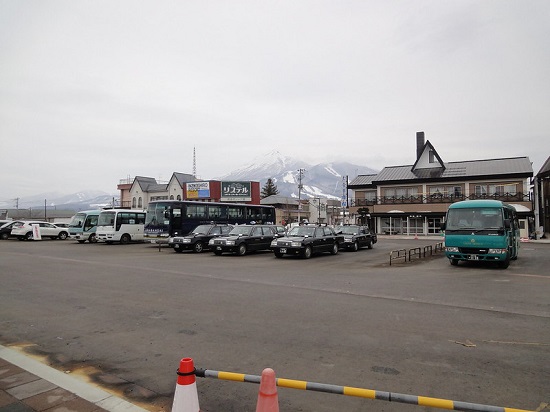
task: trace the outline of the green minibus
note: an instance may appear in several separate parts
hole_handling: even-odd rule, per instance
[[[69,232],[69,238],[77,240],[80,244],[88,241],[91,243],[97,242],[96,233],[96,229],[100,212],[100,210],[89,210],[87,211],[82,211],[73,216],[68,228]]]
[[[517,260],[520,244],[520,238],[519,225],[515,208],[512,206],[497,200],[468,200],[452,204],[448,209],[445,221],[442,226],[445,231],[445,253],[451,264],[457,266],[459,261],[472,261],[495,262],[502,268],[507,268],[512,260]]]

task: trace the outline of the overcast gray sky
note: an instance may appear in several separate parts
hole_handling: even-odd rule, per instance
[[[338,159],[379,169],[385,166],[415,163],[415,133],[422,130],[445,162],[529,155],[536,174],[550,153],[550,1],[516,0],[409,0],[149,1],[52,1],[0,0],[0,129],[1,149],[0,200],[55,191],[65,193],[93,189],[114,193],[119,179],[140,174],[167,180],[174,171],[192,174],[195,145],[197,173],[203,180],[221,176],[274,149],[313,164]]]

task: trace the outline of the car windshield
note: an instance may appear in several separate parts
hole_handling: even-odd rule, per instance
[[[201,225],[197,227],[191,232],[194,234],[208,234],[212,227],[211,225]]]
[[[116,213],[114,212],[101,212],[98,219],[98,226],[110,226],[114,227],[115,221],[115,217]]]
[[[289,231],[288,235],[291,236],[296,236],[300,237],[313,236],[315,231],[315,227],[297,226],[298,227],[294,227]]]
[[[229,235],[236,235],[234,236],[242,235],[249,236],[251,232],[253,228],[254,227],[240,226],[235,226],[229,233]]]
[[[343,226],[339,228],[339,230],[342,234],[346,234],[353,235],[360,233],[360,228],[357,226]]]
[[[446,230],[473,230],[500,229],[504,225],[502,213],[498,208],[473,208],[465,209],[449,209],[448,213],[447,226]]]
[[[85,220],[86,215],[82,213],[77,213],[72,219],[69,225],[69,227],[78,228],[82,227]]]

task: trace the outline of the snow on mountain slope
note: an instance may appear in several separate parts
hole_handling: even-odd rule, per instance
[[[249,164],[241,167],[222,177],[212,178],[213,180],[254,181],[259,181],[262,188],[265,184],[268,178],[272,178],[282,196],[298,198],[298,186],[300,178],[299,170],[302,169],[302,189],[300,195],[301,199],[322,197],[333,199],[340,199],[342,192],[342,176],[348,176],[349,181],[353,180],[358,174],[372,174],[378,172],[366,166],[360,166],[344,162],[334,162],[315,165],[311,165],[298,159],[283,155],[277,149],[265,154],[253,159]],[[18,199],[18,208],[44,207],[45,200],[48,207],[54,206],[59,209],[78,210],[91,209],[112,204],[113,200],[119,197],[119,193],[109,194],[103,192],[91,190],[66,195],[57,193],[44,193],[29,197]],[[0,202],[0,208],[15,208],[15,200]]]
[[[251,163],[219,178],[221,180],[244,180],[259,181],[262,188],[269,177],[277,186],[280,195],[298,198],[299,169],[303,169],[301,198],[309,198],[320,197],[340,199],[342,191],[342,176],[348,176],[349,182],[359,174],[372,174],[378,171],[368,167],[355,165],[344,162],[334,162],[315,165],[311,165],[297,159],[282,155],[279,151],[274,150],[266,154],[253,159]]]

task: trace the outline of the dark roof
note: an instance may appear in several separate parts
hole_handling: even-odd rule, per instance
[[[149,191],[149,187],[154,185],[158,185],[155,178],[139,176],[136,176],[134,180],[134,184],[136,181],[143,191]]]
[[[460,180],[476,178],[483,178],[504,176],[513,177],[529,177],[533,176],[533,172],[531,163],[528,157],[481,160],[454,162],[445,163],[445,169],[440,168],[411,170],[412,165],[385,167],[373,180],[374,184],[387,183],[401,181],[436,180]]]
[[[537,176],[545,176],[550,174],[550,158],[549,156],[538,173]]]
[[[194,175],[177,172],[174,172],[173,175],[176,179],[182,188],[184,183],[197,181],[197,180]]]
[[[352,180],[348,185],[348,187],[355,186],[361,186],[372,185],[373,179],[378,175],[374,174],[370,174],[368,175],[359,175]]]

